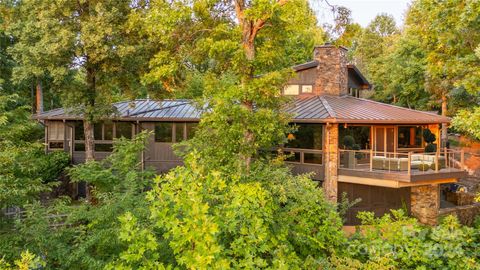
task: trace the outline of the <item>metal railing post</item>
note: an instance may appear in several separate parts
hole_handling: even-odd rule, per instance
[[[445,164],[445,168],[449,168],[448,163],[448,158],[447,147],[444,147]]]
[[[407,167],[408,165],[407,171],[408,169],[408,174],[410,177],[411,173],[411,157],[412,153],[410,150],[408,153],[408,163]]]
[[[464,167],[464,160],[465,162],[464,157],[464,151],[462,148],[461,153],[461,163],[460,161],[461,165],[461,168],[463,171]]]
[[[373,149],[371,149],[370,152],[370,165],[369,163],[370,167],[370,171],[373,171]]]

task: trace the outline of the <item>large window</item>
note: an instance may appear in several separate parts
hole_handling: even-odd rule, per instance
[[[423,130],[422,126],[399,126],[398,129],[398,148],[422,148],[423,146]]]
[[[323,125],[317,124],[296,124],[297,127],[297,131],[293,133],[288,135],[289,142],[285,146],[289,148],[316,149],[321,150],[323,145],[322,146],[323,136]]]
[[[186,131],[187,139],[190,139],[194,137],[196,129],[197,129],[198,123],[192,122],[188,122],[190,123],[186,123]]]
[[[349,126],[345,127],[342,123],[339,127],[339,144],[340,148],[345,149],[349,149],[353,150],[358,149],[358,150],[363,149],[371,149],[370,135],[371,127],[369,126]]]
[[[170,142],[168,143],[176,142],[180,142],[186,139],[192,138],[195,132],[196,126],[197,128],[197,123],[173,122],[160,122],[155,124],[155,142]]]
[[[132,124],[129,122],[116,122],[115,125],[115,137],[118,138],[125,137],[123,138],[131,139],[132,137]]]
[[[169,122],[160,122],[162,123],[157,123],[155,126],[155,141],[158,142],[173,142],[173,123]]]

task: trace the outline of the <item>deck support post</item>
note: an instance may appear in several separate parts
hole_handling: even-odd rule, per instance
[[[411,187],[410,204],[411,202],[411,214],[418,219],[420,223],[435,226],[438,222],[438,217],[440,205],[440,184],[433,184],[429,185],[417,186]]]
[[[325,168],[325,178],[323,186],[327,199],[331,201],[336,203],[338,198],[338,173],[339,161],[338,128],[338,124],[334,124],[328,123],[326,126],[326,148],[327,160]]]

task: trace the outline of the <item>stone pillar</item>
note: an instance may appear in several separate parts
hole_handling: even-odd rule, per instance
[[[348,94],[348,72],[347,49],[341,46],[339,47],[330,44],[326,44],[321,46],[316,46],[314,49],[314,59],[318,61],[319,63],[317,67],[314,89],[314,94],[319,95],[333,95],[340,96]]]
[[[411,212],[412,216],[416,217],[421,223],[429,225],[436,225],[438,221],[439,210],[440,206],[440,192],[438,184],[431,184],[433,185],[428,185],[411,187]]]
[[[325,142],[325,146],[324,148],[326,152],[325,167],[325,177],[324,181],[323,186],[327,199],[333,202],[337,203],[338,193],[338,160],[339,156],[338,147],[338,124],[327,124],[325,129],[326,131]]]

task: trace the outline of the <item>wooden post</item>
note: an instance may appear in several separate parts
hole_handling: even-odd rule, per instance
[[[63,120],[64,138],[63,146],[64,152],[67,152],[68,154],[69,151],[67,143],[68,142],[67,137],[68,134],[66,120]]]
[[[49,145],[48,134],[49,130],[48,129],[48,122],[45,122],[45,154],[49,153],[48,152],[48,143]]]
[[[439,166],[439,157],[438,150],[435,156],[435,172],[438,172]]]
[[[73,164],[73,156],[75,144],[74,131],[74,126],[69,126],[70,130],[70,153],[71,161]]]

